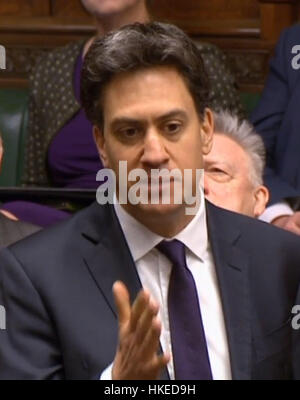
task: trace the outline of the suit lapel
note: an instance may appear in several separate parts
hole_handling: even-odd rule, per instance
[[[88,225],[87,229],[84,230],[83,234],[86,238],[95,243],[94,247],[84,256],[84,260],[92,276],[101,292],[115,315],[117,314],[112,292],[112,287],[115,281],[120,280],[127,286],[132,301],[134,300],[138,292],[141,288],[141,284],[136,269],[135,264],[133,260],[117,218],[112,207],[108,205],[104,207],[97,206],[99,215],[94,220],[92,225]]]
[[[248,274],[248,256],[239,248],[238,244],[241,234],[240,230],[236,228],[237,224],[233,224],[233,216],[207,202],[208,226],[209,237],[212,248],[220,290],[229,348],[232,374],[232,379],[250,379],[251,347],[250,304]]]

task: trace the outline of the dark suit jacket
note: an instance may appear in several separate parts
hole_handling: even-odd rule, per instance
[[[67,221],[47,229],[4,250],[0,256],[1,292],[6,310],[7,329],[0,331],[0,379],[81,379],[98,378],[101,372],[114,360],[118,331],[115,306],[111,288],[116,279],[121,280],[128,286],[133,300],[141,287],[135,266],[112,206],[101,206],[95,203]],[[233,379],[284,379],[300,377],[300,343],[299,332],[291,329],[291,308],[298,302],[297,293],[300,274],[300,239],[292,234],[269,225],[216,207],[208,204],[208,229],[219,283],[228,338]]]
[[[292,65],[292,60],[297,54],[292,53],[292,48],[296,45],[300,45],[300,24],[296,25],[283,31],[276,47],[275,56],[272,60],[270,66],[270,70],[261,99],[251,118],[251,120],[258,132],[262,137],[266,146],[267,154],[267,165],[265,177],[265,182],[270,190],[271,195],[270,204],[275,203],[283,199],[300,195],[300,69],[294,69]],[[300,59],[298,63],[300,67]]]
[[[0,214],[0,248],[8,246],[40,230],[40,227],[21,221],[14,221],[8,218],[1,213]]]

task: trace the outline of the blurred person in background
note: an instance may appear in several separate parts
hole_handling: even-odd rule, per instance
[[[246,120],[240,121],[238,117],[227,112],[223,111],[224,112],[214,113],[214,136],[212,149],[204,158],[204,190],[206,198],[216,205],[223,208],[253,217],[259,217],[265,209],[269,196],[268,190],[263,184],[263,173],[265,162],[265,151],[263,142],[259,135],[256,134],[252,125]]]
[[[299,127],[300,123],[299,103],[300,99],[300,58],[299,51],[300,23],[284,30],[281,34],[275,49],[275,54],[270,63],[270,71],[259,103],[251,116],[251,120],[256,130],[261,136],[266,146],[267,158],[264,180],[270,192],[270,200],[262,219],[284,229],[300,235],[300,159],[299,155],[300,145]]]

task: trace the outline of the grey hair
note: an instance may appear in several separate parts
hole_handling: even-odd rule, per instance
[[[209,100],[209,82],[202,59],[200,51],[190,38],[181,30],[173,25],[154,22],[146,24],[137,23],[124,26],[118,30],[110,33],[99,39],[94,41],[85,58],[83,65],[81,79],[81,102],[88,119],[94,124],[102,128],[104,119],[103,112],[103,95],[106,87],[114,77],[122,73],[160,66],[169,66],[175,68],[184,80],[195,104],[199,117],[203,117],[204,110]]]
[[[251,123],[246,120],[240,120],[238,116],[234,115],[227,111],[221,111],[219,112],[214,112],[214,130],[215,134],[222,134],[229,137],[241,146],[248,155],[250,160],[250,165],[249,178],[253,185],[256,186],[263,184],[263,173],[266,160],[266,152],[262,138],[257,134]]]

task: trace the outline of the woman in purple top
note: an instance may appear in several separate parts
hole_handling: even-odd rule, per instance
[[[81,108],[75,115],[58,133],[51,141],[48,152],[48,170],[52,181],[57,187],[74,188],[88,188],[93,189],[97,187],[97,183],[95,178],[97,171],[103,167],[95,144],[93,139],[92,126],[85,116],[84,112]],[[74,93],[77,100],[80,104],[80,77],[83,59],[81,52],[76,62],[74,73]]]
[[[82,0],[83,7],[96,18],[97,34],[86,42],[73,43],[50,53],[39,63],[31,80],[31,95],[29,124],[28,141],[26,152],[26,171],[25,184],[31,186],[35,185],[68,188],[95,189],[100,185],[96,180],[96,174],[102,166],[93,137],[91,123],[87,120],[83,111],[80,107],[80,76],[83,59],[89,48],[96,38],[129,23],[150,21],[146,5],[146,0]],[[70,212],[41,204],[25,201],[15,201],[2,205],[2,209],[14,214],[18,219],[30,222],[40,226],[47,226],[64,219],[70,216]]]

